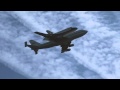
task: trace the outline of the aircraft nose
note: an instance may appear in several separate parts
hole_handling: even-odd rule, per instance
[[[85,34],[89,31],[85,30],[84,30]]]

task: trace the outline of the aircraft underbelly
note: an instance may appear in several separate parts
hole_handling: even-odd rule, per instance
[[[58,44],[53,42],[49,42],[44,44],[43,44],[39,46],[40,49],[54,47],[52,46],[57,46]]]

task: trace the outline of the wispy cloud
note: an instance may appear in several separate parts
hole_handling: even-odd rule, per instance
[[[77,57],[76,61],[77,60],[87,66],[99,73],[99,74],[105,78],[120,78],[119,68],[116,67],[120,67],[119,65],[120,64],[119,59],[119,46],[117,46],[116,42],[119,43],[119,39],[118,41],[119,35],[118,30],[115,31],[114,28],[116,29],[114,26],[111,31],[111,25],[103,23],[100,22],[100,18],[99,20],[98,17],[103,17],[97,14],[99,13],[93,12],[92,14],[81,13],[83,14],[79,13],[81,12],[76,12],[78,13],[74,14],[75,17],[79,17],[80,19],[80,20],[87,30],[89,30],[89,32],[81,41],[82,44],[79,44],[79,47],[85,47],[81,49],[80,48],[77,52],[76,49],[73,54],[73,52],[71,52],[74,57]],[[109,13],[111,12],[106,12],[106,14]],[[95,22],[93,23],[88,23],[90,22]],[[115,64],[116,62],[119,64]],[[82,19],[81,16],[81,14],[82,15]],[[84,20],[87,19],[86,21]],[[102,12],[98,12],[100,13]],[[76,48],[75,46],[74,48]],[[80,56],[81,54],[81,58]],[[92,42],[93,41],[95,42]],[[82,52],[84,53],[81,53]],[[77,53],[77,56],[76,54]]]
[[[119,34],[117,30],[113,30],[109,25],[102,22],[100,21],[104,18],[98,14],[101,12],[86,12],[88,11],[80,12],[45,12],[47,13],[41,12],[37,12],[33,11],[35,12],[7,12],[14,17],[8,16],[8,15],[4,13],[4,15],[0,16],[3,21],[4,22],[0,22],[0,24],[2,27],[2,33],[0,37],[4,40],[6,39],[6,41],[2,41],[6,44],[6,48],[2,49],[3,54],[1,54],[2,56],[3,61],[8,63],[28,75],[32,78],[102,78],[100,77],[107,78],[120,78],[119,67],[120,69],[119,54]],[[34,40],[40,41],[41,37],[39,38],[35,38],[40,36],[35,35],[33,32],[36,31],[46,32],[47,28],[54,32],[56,32],[66,28],[70,26],[75,26],[79,28],[80,29],[85,29],[89,31],[86,35],[74,41],[75,45],[70,52],[65,53],[64,55],[60,53],[60,47],[53,48],[42,50],[40,50],[38,55],[34,55],[34,52],[28,48],[24,48],[24,41],[27,41],[31,39],[36,39]],[[10,57],[5,57],[6,55]],[[7,21],[5,24],[3,23]],[[8,58],[10,58],[9,62]]]

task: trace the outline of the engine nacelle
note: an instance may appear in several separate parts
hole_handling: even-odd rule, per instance
[[[62,53],[66,52],[71,50],[72,49],[67,49],[63,51],[60,52]]]
[[[70,44],[69,47],[73,47],[74,45],[75,44]]]
[[[65,51],[70,51],[72,49],[68,49]]]

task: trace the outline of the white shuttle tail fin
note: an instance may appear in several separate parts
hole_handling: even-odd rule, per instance
[[[52,31],[48,30],[45,31],[49,34],[54,34]]]

